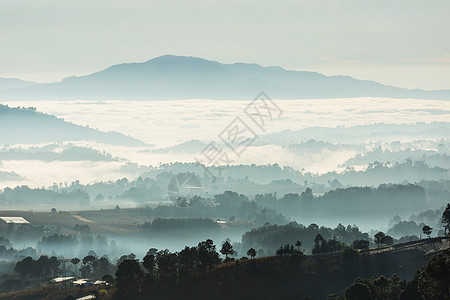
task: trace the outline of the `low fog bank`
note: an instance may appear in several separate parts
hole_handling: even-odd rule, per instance
[[[213,175],[226,181],[230,177],[237,180],[247,177],[256,184],[267,184],[274,180],[290,179],[299,184],[304,184],[305,180],[312,183],[325,184],[336,179],[344,186],[375,186],[383,183],[418,182],[422,180],[447,180],[450,166],[450,144],[448,134],[450,127],[449,123],[416,123],[407,125],[383,124],[334,128],[318,127],[295,131],[284,131],[260,136],[238,157],[234,154],[223,171]],[[191,140],[171,147],[160,148],[153,146],[137,147],[130,145],[111,145],[96,141],[82,140],[29,144],[5,145],[0,148],[0,188],[27,185],[31,187],[47,187],[53,183],[62,184],[78,181],[84,184],[102,181],[114,181],[125,177],[132,180],[139,176],[148,177],[147,173],[160,169],[171,172],[166,166],[175,162],[190,163],[202,158],[204,151],[210,145],[208,141]],[[265,173],[262,177],[244,173],[252,170],[246,169],[239,173],[237,168],[241,165],[275,165],[292,170],[280,176],[275,169],[273,174]],[[201,175],[205,174],[205,169],[192,167],[188,171]],[[220,149],[226,149],[224,143],[215,141],[215,145]]]
[[[258,249],[258,256],[274,255],[279,246],[288,243],[293,244],[299,239],[302,243],[302,252],[311,253],[315,244],[315,237],[319,234],[326,240],[335,240],[343,246],[350,245],[355,241],[364,240],[375,246],[374,235],[380,231],[391,237],[394,243],[408,242],[428,237],[422,229],[426,225],[432,228],[431,237],[442,236],[444,232],[440,220],[445,207],[435,210],[425,210],[403,218],[398,215],[392,216],[388,222],[379,227],[380,224],[365,229],[359,224],[345,225],[344,221],[333,225],[325,225],[326,219],[312,223],[290,221],[282,222],[245,222],[239,217],[226,220],[203,218],[154,218],[150,221],[152,213],[141,210],[114,210],[110,211],[33,213],[17,212],[27,215],[33,224],[19,225],[0,225],[0,258],[4,261],[16,261],[28,256],[37,259],[40,255],[55,256],[62,258],[84,257],[90,255],[97,257],[107,257],[113,264],[124,255],[133,255],[142,258],[150,249],[161,250],[180,251],[186,246],[192,247],[209,238],[219,245],[228,240],[235,250],[233,257],[242,257],[250,247]],[[39,219],[62,219],[65,226],[57,225],[36,225],[36,223],[50,222]],[[148,221],[137,223],[130,223],[126,215],[141,221],[145,215]],[[108,223],[99,219],[111,218],[115,220]],[[68,219],[76,216],[77,221],[71,223]],[[94,221],[86,219],[80,216],[90,216]]]
[[[0,208],[7,209],[21,208],[47,211],[54,207],[60,210],[68,210],[113,208],[118,205],[124,208],[129,207],[155,206],[168,201],[172,203],[174,199],[169,199],[169,183],[179,174],[187,174],[198,180],[199,187],[195,187],[195,194],[207,198],[226,191],[234,191],[252,198],[257,195],[275,193],[279,199],[288,194],[300,194],[309,188],[315,196],[319,196],[336,189],[348,189],[354,187],[377,187],[384,184],[414,184],[425,189],[426,203],[430,209],[440,207],[450,196],[450,170],[440,167],[432,167],[422,160],[414,161],[408,159],[401,163],[372,163],[361,170],[350,168],[340,172],[335,171],[322,174],[317,174],[278,165],[240,165],[217,167],[209,167],[193,163],[180,163],[162,164],[156,167],[145,167],[129,164],[122,167],[115,165],[119,170],[114,171],[100,163],[85,163],[83,168],[78,170],[72,176],[97,168],[98,177],[107,179],[121,175],[119,169],[131,175],[117,180],[99,180],[87,184],[79,181],[54,183],[47,187],[33,188],[26,185],[26,181],[15,187],[6,187],[0,190]],[[181,195],[193,196],[194,190],[187,185],[176,191]],[[60,162],[59,166],[69,168],[74,162]],[[39,176],[41,168],[49,167],[44,161],[40,168],[33,171]],[[8,176],[20,176],[9,172]],[[443,154],[442,159],[449,157]],[[440,156],[434,155],[434,159]],[[66,176],[70,170],[66,170]],[[28,164],[33,166],[32,161]]]
[[[129,135],[146,143],[156,145],[160,147],[167,147],[193,139],[202,140],[207,143],[217,139],[217,135],[239,114],[245,109],[252,99],[245,101],[212,100],[202,99],[200,100],[134,101],[11,101],[1,101],[11,106],[35,107],[39,111],[56,116],[74,124],[96,128],[105,132],[114,131]],[[345,128],[360,125],[367,125],[384,123],[389,125],[393,122],[407,126],[420,122],[428,123],[432,122],[447,122],[450,118],[450,101],[406,99],[376,98],[343,98],[339,99],[283,100],[274,100],[283,112],[283,116],[272,121],[265,129],[269,133],[275,133],[287,130],[294,131],[301,130],[312,127]],[[332,140],[333,136],[326,128],[318,135],[327,135]],[[318,137],[317,131],[309,139]],[[412,136],[409,131],[404,137]],[[335,137],[345,137],[344,133]],[[275,99],[277,95],[269,95]],[[376,134],[371,138],[377,138]]]

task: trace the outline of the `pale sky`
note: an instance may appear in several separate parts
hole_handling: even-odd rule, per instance
[[[240,62],[257,63],[265,66],[278,65],[288,69],[317,71],[328,75],[337,74],[348,75],[361,79],[369,79],[402,87],[430,89],[450,89],[450,1],[444,0],[373,1],[339,0],[320,1],[256,0],[239,1],[233,0],[221,1],[205,0],[195,1],[183,0],[147,1],[129,0],[0,0],[0,77],[13,77],[40,82],[58,81],[67,76],[85,74],[101,70],[111,65],[127,62],[142,62],[161,55],[169,54],[195,56],[226,63]]]

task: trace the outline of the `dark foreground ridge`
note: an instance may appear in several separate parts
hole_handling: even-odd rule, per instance
[[[238,260],[228,259],[221,263],[215,244],[210,240],[203,241],[195,247],[187,247],[178,253],[172,253],[167,250],[150,249],[140,264],[135,257],[123,257],[116,273],[117,279],[113,280],[111,276],[104,276],[105,283],[89,287],[68,287],[63,284],[32,290],[0,294],[0,300],[45,299],[74,299],[85,296],[94,295],[99,299],[209,299],[213,297],[217,299],[398,299],[449,299],[450,254],[448,237],[439,237],[385,247],[362,250],[348,249],[331,253],[312,255],[306,255],[290,246],[281,247],[276,256],[256,258],[250,249],[247,253],[251,258],[244,257]],[[231,252],[225,243],[219,251],[225,255]]]

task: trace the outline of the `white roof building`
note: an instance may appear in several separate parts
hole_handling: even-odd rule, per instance
[[[70,277],[58,277],[51,280],[51,282],[56,282],[54,283],[62,282],[76,278],[72,276]]]
[[[30,224],[27,220],[22,217],[0,217],[0,221],[1,220],[9,224]]]
[[[75,299],[77,300],[85,300],[96,299],[95,295],[89,295],[87,296],[82,297],[80,298]]]
[[[82,285],[88,283],[88,279],[80,279],[72,281],[73,284],[76,285]]]

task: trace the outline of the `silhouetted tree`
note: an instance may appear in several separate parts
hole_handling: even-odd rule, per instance
[[[116,272],[118,293],[119,299],[132,299],[139,295],[143,278],[143,272],[139,264],[136,260],[132,260],[126,259],[118,266],[118,270]]]
[[[147,253],[145,257],[144,256],[143,261],[142,263],[144,267],[147,272],[153,274],[153,271],[154,273],[156,263],[155,256],[154,254]]]
[[[177,274],[177,253],[172,253],[166,249],[165,250],[161,250],[157,253],[155,258],[157,266],[158,274],[159,286],[167,290],[172,288],[176,284]]]
[[[446,249],[441,253],[432,258],[418,275],[418,290],[421,295],[423,299],[429,300],[436,299],[450,299],[450,285],[449,281],[450,259],[450,250]]]
[[[71,263],[75,266],[75,269],[77,269],[77,266],[80,261],[81,261],[80,259],[75,257],[76,258],[71,259]],[[77,275],[76,273],[75,275]]]
[[[450,233],[450,203],[448,203],[442,215],[441,222],[444,226],[444,231],[446,235],[448,231],[449,235]]]
[[[156,258],[155,256],[158,251],[154,248],[151,248],[147,253],[143,259],[142,264],[144,268],[147,272],[144,277],[144,289],[147,293],[152,290],[156,283],[155,271],[156,269]]]
[[[109,260],[106,256],[104,256],[99,259],[98,259],[95,270],[94,269],[97,278],[101,278],[103,275],[108,274],[109,274],[112,268],[112,265]]]
[[[284,249],[282,245],[281,244],[280,248],[277,249],[276,254],[276,255],[280,256],[280,257],[284,255]]]
[[[386,236],[383,236],[381,243],[385,245],[393,245],[394,243],[394,241],[392,237],[388,235],[384,235]]]
[[[323,238],[321,234],[317,234],[315,238],[314,239],[314,247],[312,251],[313,254],[319,254],[317,253],[327,252],[323,249],[324,247],[325,239]]]
[[[382,243],[383,245],[383,239],[385,236],[385,234],[381,231],[376,234],[375,233],[374,240],[375,242],[379,248]]]
[[[118,259],[116,264],[119,265],[124,261],[127,260],[135,260],[136,258],[135,254],[132,253],[128,255],[123,255]]]
[[[51,275],[52,277],[56,276],[61,273],[61,268],[60,270],[61,262],[61,261],[56,258],[58,257],[55,256],[53,256],[49,258],[49,263]]]
[[[35,267],[37,271],[35,272],[39,273],[40,277],[42,277],[44,278],[48,276],[51,276],[51,271],[50,260],[48,256],[44,255],[40,257],[39,258],[36,262],[36,266]]]
[[[255,249],[253,248],[249,248],[251,249],[247,250],[247,255],[253,259],[255,258],[257,253]]]
[[[210,270],[220,262],[220,258],[219,255],[216,250],[216,247],[211,239],[207,239],[206,241],[203,241],[199,243],[197,247],[198,251],[199,263],[199,269],[201,273],[204,273]]]
[[[294,246],[292,245],[286,244],[284,247],[284,253],[288,255],[289,256],[295,252],[294,250]]]
[[[295,244],[295,246],[296,246],[298,251],[300,252],[300,248],[302,245],[301,241],[299,240],[297,240]]]
[[[282,245],[276,252],[277,255],[280,256],[281,261],[283,261],[283,256],[286,256],[287,258],[293,254],[295,253],[300,254],[302,253],[300,251],[296,252],[293,245],[287,244],[283,245],[285,246]]]
[[[90,277],[92,273],[97,265],[98,261],[96,257],[92,255],[86,255],[88,256],[84,257],[82,261],[83,265],[80,269],[80,271],[83,277]]]
[[[122,255],[117,261],[116,263],[118,267],[118,265],[119,265],[124,261],[128,259],[128,255]]]
[[[14,268],[14,273],[19,273],[22,277],[26,277],[28,278],[32,275],[33,275],[36,270],[36,261],[34,261],[32,257],[27,257],[22,260],[17,262]]]
[[[234,251],[232,246],[228,240],[222,244],[222,249],[221,247],[220,253],[226,256],[226,260],[228,260],[228,255],[230,255],[234,254]]]
[[[432,232],[432,228],[427,225],[424,225],[422,229],[422,232],[430,238],[430,236]]]

